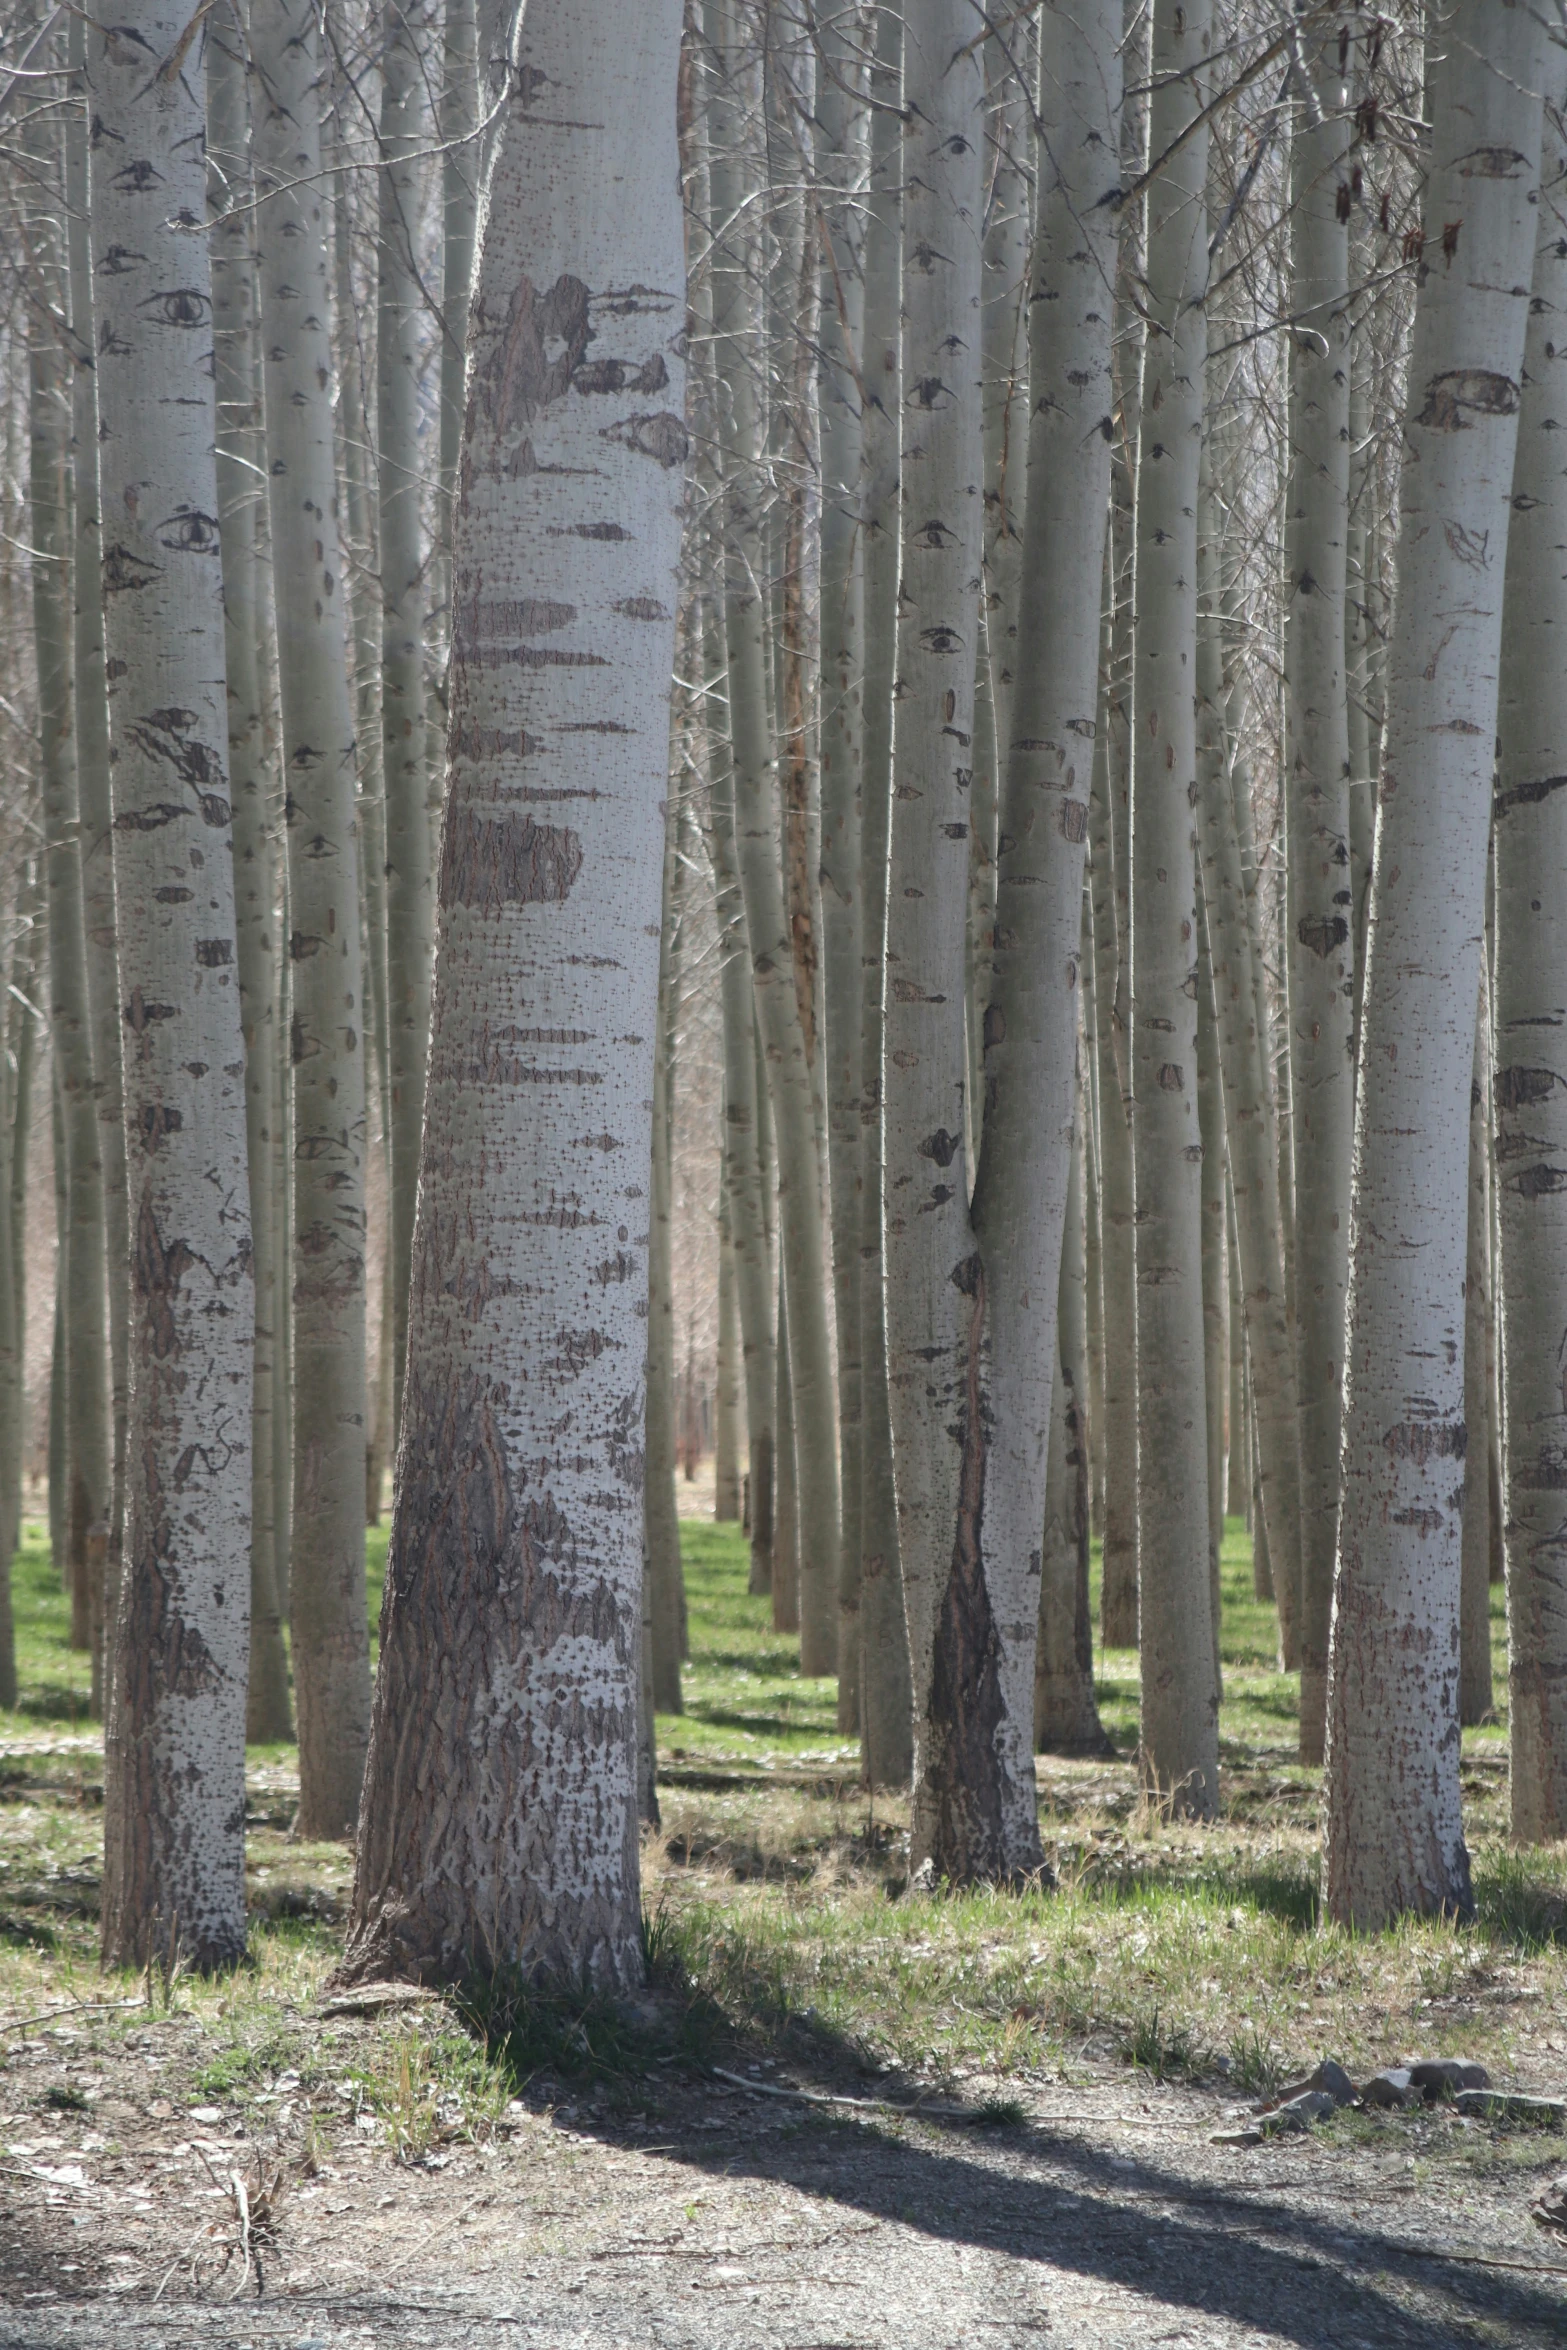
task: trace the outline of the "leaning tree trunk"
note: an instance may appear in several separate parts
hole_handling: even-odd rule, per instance
[[[1193,127],[1202,104],[1212,14],[1206,0],[1157,0],[1153,21],[1150,153],[1176,149],[1150,186],[1146,280],[1149,316],[1137,498],[1135,704],[1132,828],[1132,1053],[1137,1292],[1139,1596],[1143,1781],[1161,1803],[1202,1817],[1217,1802],[1217,1720],[1209,1584],[1201,1245],[1201,1145],[1198,1122],[1193,814],[1197,791],[1194,689],[1197,645],[1197,517],[1204,388],[1207,130]]]
[[[1334,1920],[1373,1930],[1401,1911],[1465,1912],[1473,1905],[1459,1794],[1458,1679],[1468,1107],[1481,944],[1505,561],[1539,176],[1545,33],[1539,20],[1498,0],[1456,0],[1435,84],[1424,278],[1417,295],[1404,426],[1399,562],[1365,987],[1356,1145],[1340,1528],[1329,1703],[1325,1901]]]
[[[1290,904],[1288,990],[1296,1210],[1296,1323],[1301,1493],[1300,1758],[1308,1764],[1322,1760],[1338,1485],[1354,1082],[1353,906],[1349,832],[1349,716],[1346,676],[1346,577],[1349,480],[1348,220],[1351,204],[1340,35],[1353,21],[1325,15],[1306,57],[1317,86],[1296,121],[1291,149],[1293,262],[1285,686],[1287,730],[1285,786]]]
[[[189,231],[206,216],[201,84],[179,70],[186,17],[163,0],[143,1],[90,28],[88,66],[96,133],[90,220],[100,306],[99,369],[106,651],[110,696],[132,1270],[126,1537],[106,1755],[102,1956],[112,1966],[220,1965],[244,1951],[244,1737],[248,1650],[253,1289],[228,777],[209,269],[205,240]],[[148,56],[172,61],[149,75]]]
[[[674,110],[681,16],[677,0],[530,0],[522,40],[519,90],[493,170],[470,333],[469,396],[457,530],[448,803],[438,881],[438,949],[401,1453],[347,1959],[349,1973],[452,1977],[495,1968],[630,1991],[643,1977],[637,1850],[643,1387],[661,855],[682,500],[685,297]]]
[[[365,1566],[365,1009],[361,967],[353,712],[349,696],[344,578],[337,526],[331,388],[333,362],[319,104],[321,49],[317,13],[305,0],[256,0],[251,19],[266,430],[287,803],[294,1127],[292,1628],[300,1759],[300,1835],[346,1836],[356,1821],[370,1716]]]
[[[1561,1346],[1567,1320],[1567,899],[1559,881],[1567,866],[1567,673],[1559,651],[1567,610],[1560,549],[1567,540],[1567,478],[1559,445],[1567,351],[1567,134],[1563,128],[1564,76],[1554,54],[1545,119],[1545,149],[1509,530],[1496,797],[1495,1099],[1501,1353],[1505,1369],[1506,1531],[1512,1834],[1526,1844],[1567,1837],[1567,1564],[1560,1544],[1567,1470],[1567,1410]]]
[[[880,13],[871,78],[870,180],[865,235],[864,404],[861,421],[865,668],[862,741],[860,854],[862,903],[860,1244],[862,1463],[859,1586],[862,1768],[868,1785],[907,1785],[912,1767],[913,1723],[889,1413],[883,1200],[883,1085],[893,706],[899,554],[898,509],[900,476],[901,100],[902,25],[895,10]]]
[[[257,373],[248,110],[241,25],[227,13],[210,30],[207,42],[209,195],[216,217],[211,234],[214,360],[227,683],[229,776],[233,806],[237,973],[245,1051],[247,1159],[251,1203],[256,1323],[251,1436],[251,1624],[247,1740],[264,1743],[292,1739],[293,1726],[277,1579],[273,1415],[278,1341],[278,1225],[275,1196],[283,1162],[277,1144],[278,1051],[276,882],[267,807],[270,774],[262,697],[260,564],[256,484],[263,457]]]

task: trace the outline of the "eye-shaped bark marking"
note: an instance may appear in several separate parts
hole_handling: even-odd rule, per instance
[[[1495,1072],[1494,1093],[1497,1109],[1502,1112],[1511,1112],[1547,1098],[1562,1080],[1550,1069],[1513,1066]]]
[[[614,426],[604,428],[599,437],[653,458],[663,469],[671,470],[683,464],[688,453],[689,437],[683,419],[668,411],[650,415],[632,415]]]
[[[541,295],[525,277],[512,295],[504,328],[476,375],[475,396],[494,433],[502,436],[529,422],[539,409],[564,396],[591,340],[588,287],[580,280],[565,274]],[[476,323],[481,334],[486,323],[481,314]]]
[[[1478,368],[1462,368],[1438,373],[1427,383],[1425,403],[1414,420],[1420,426],[1439,431],[1460,431],[1472,429],[1466,411],[1478,416],[1512,416],[1519,407],[1519,387],[1509,376]]]
[[[1444,1458],[1463,1459],[1467,1449],[1467,1428],[1464,1422],[1426,1422],[1417,1421],[1396,1424],[1385,1431],[1381,1440],[1383,1448],[1392,1459],[1407,1459],[1422,1467],[1430,1460]]]
[[[582,866],[581,838],[568,828],[537,824],[531,816],[513,814],[491,819],[466,803],[454,802],[448,809],[443,838],[444,887],[459,903],[493,911],[507,904],[565,902]]]
[[[1297,929],[1298,939],[1308,950],[1323,958],[1348,939],[1348,923],[1342,915],[1300,917]]]
[[[117,543],[105,549],[102,561],[102,588],[106,595],[142,589],[159,576],[158,569]]]
[[[196,288],[176,287],[155,292],[143,298],[137,308],[151,323],[166,325],[187,331],[199,329],[211,322],[210,297]]]

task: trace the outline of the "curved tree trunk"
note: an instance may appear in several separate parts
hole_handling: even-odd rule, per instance
[[[1305,58],[1315,84],[1295,125],[1291,148],[1293,312],[1285,668],[1287,734],[1285,791],[1290,907],[1288,986],[1295,1184],[1296,1317],[1301,1495],[1300,1758],[1310,1764],[1322,1760],[1338,1487],[1354,1084],[1353,913],[1349,831],[1350,755],[1346,674],[1346,577],[1349,482],[1348,218],[1351,205],[1340,36],[1354,21],[1331,12],[1319,19]]]
[[[1370,1931],[1401,1911],[1467,1912],[1472,1900],[1459,1797],[1458,1683],[1468,1105],[1481,945],[1506,546],[1539,180],[1544,25],[1500,0],[1456,0],[1433,83],[1425,274],[1417,295],[1404,427],[1399,572],[1374,872],[1357,1117],[1340,1529],[1329,1701],[1325,1903],[1334,1920]],[[1457,222],[1461,252],[1444,255],[1436,224]]]
[[[659,892],[682,498],[685,299],[674,109],[682,12],[674,0],[530,0],[521,45],[520,89],[494,166],[470,328],[469,398],[457,529],[449,789],[438,884],[438,947],[400,1468],[347,1957],[349,1973],[457,1977],[485,1968],[630,1991],[643,1974],[637,1859],[642,1449]]]
[[[1509,527],[1495,819],[1496,901],[1495,1101],[1501,1351],[1505,1369],[1506,1531],[1512,1834],[1526,1844],[1567,1837],[1567,1551],[1563,1545],[1563,1487],[1567,1480],[1567,1406],[1560,1349],[1567,1313],[1567,902],[1559,881],[1567,860],[1567,670],[1558,652],[1567,604],[1560,549],[1567,540],[1567,482],[1559,439],[1567,355],[1567,139],[1559,114],[1567,93],[1554,51],[1545,116],[1544,160]]]
[[[298,1833],[309,1838],[350,1835],[357,1817],[370,1713],[364,1549],[365,1396],[365,1065],[353,712],[349,694],[343,564],[337,536],[328,265],[319,104],[321,53],[317,14],[307,0],[256,0],[251,21],[266,429],[277,621],[287,800],[293,1085],[293,1468],[291,1605],[301,1787]]]
[[[175,69],[148,75],[146,58],[177,59],[186,17],[166,0],[141,0],[90,29],[88,65],[96,132],[91,211],[95,280],[100,293],[99,376],[106,648],[114,761],[115,866],[125,1047],[125,1110],[133,1255],[126,1537],[106,1753],[102,1956],[112,1966],[223,1965],[244,1951],[243,1819],[254,1304],[228,777],[209,271],[205,241],[185,228],[206,216],[201,86]]]
[[[1204,101],[1211,14],[1205,0],[1157,0],[1153,19],[1150,151],[1155,157],[1185,138],[1149,188],[1147,290],[1150,325],[1143,389],[1144,425],[1138,475],[1132,839],[1132,1074],[1137,1286],[1139,1613],[1142,1682],[1142,1772],[1149,1791],[1171,1808],[1206,1817],[1217,1805],[1217,1692],[1213,1680],[1203,1386],[1204,1360],[1201,1267],[1201,1144],[1198,1121],[1193,813],[1197,784],[1194,696],[1197,642],[1197,518],[1204,386],[1207,132],[1191,127]]]

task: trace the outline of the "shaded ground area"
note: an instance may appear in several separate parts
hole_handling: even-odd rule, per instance
[[[1106,1659],[1100,1680],[1115,1762],[1040,1762],[1042,1830],[1062,1883],[1054,1894],[933,1898],[903,1888],[901,1808],[858,1790],[822,1684],[803,1683],[745,1587],[744,1551],[731,1532],[688,1528],[693,1650],[686,1715],[662,1722],[664,1827],[644,1852],[652,1989],[632,2008],[482,1998],[474,2011],[427,2000],[347,2013],[324,1997],[347,1880],[347,1851],[290,1842],[295,1760],[286,1748],[252,1752],[248,1782],[254,1964],[224,1983],[105,1980],[94,1966],[102,1750],[78,1712],[49,1563],[34,1542],[23,1574],[25,1706],[0,1722],[0,2347],[465,2345],[916,2350],[969,2342],[1082,2346],[1560,2344],[1567,2336],[1567,2239],[1536,2226],[1529,2206],[1567,2160],[1567,2137],[1500,2131],[1445,2110],[1345,2114],[1310,2134],[1243,2148],[1213,2143],[1293,2069],[1329,2051],[1360,2071],[1403,2054],[1478,2054],[1508,2085],[1560,2093],[1567,2076],[1567,1853],[1518,1856],[1505,1847],[1505,1724],[1467,1736],[1465,1778],[1482,1914],[1470,1931],[1423,1925],[1358,1942],[1320,1923],[1314,1897],[1316,1778],[1293,1765],[1291,1724],[1238,1528],[1227,1551],[1225,1817],[1211,1830],[1173,1830],[1140,1811],[1133,1774],[1135,1658]]]

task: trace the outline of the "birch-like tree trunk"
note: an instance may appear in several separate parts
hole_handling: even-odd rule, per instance
[[[389,1232],[394,1431],[404,1376],[408,1285],[423,1108],[433,930],[432,851],[427,810],[420,448],[422,294],[417,265],[430,41],[425,9],[415,0],[386,0],[382,23],[376,359],[378,535],[382,618],[380,658],[385,854],[388,1079],[391,1173]]]
[[[277,1580],[273,1415],[278,1326],[278,1228],[275,1202],[284,1163],[277,1147],[279,939],[275,909],[276,881],[267,803],[271,776],[262,699],[261,637],[265,613],[257,532],[263,460],[255,321],[254,222],[243,28],[227,8],[209,28],[206,46],[209,205],[215,217],[210,237],[219,506],[225,625],[229,778],[233,809],[237,974],[245,1049],[245,1102],[256,1321],[251,1434],[251,1623],[247,1739],[261,1743],[291,1739],[293,1727]]]
[[[1500,0],[1456,0],[1432,78],[1432,153],[1404,424],[1399,569],[1375,855],[1357,1112],[1341,1508],[1329,1700],[1325,1901],[1334,1920],[1372,1930],[1400,1911],[1467,1912],[1473,1902],[1460,1814],[1458,1693],[1468,1115],[1498,694],[1503,585],[1539,182],[1544,23]]]
[[[124,1454],[127,1403],[129,1264],[108,719],[105,672],[98,478],[98,409],[88,192],[89,113],[85,84],[86,18],[79,13],[71,18],[69,39],[73,100],[66,127],[67,232],[74,353],[72,419],[75,559],[72,576],[74,611],[73,652],[80,863],[103,1212],[107,1304],[110,1482],[105,1518],[103,1623],[114,1623],[122,1549]]]
[[[980,351],[983,76],[960,0],[918,0],[904,11],[903,487],[885,1034],[885,1215],[889,1385],[899,1530],[914,1696],[915,1766],[910,1868],[954,1883],[1008,1876],[1040,1867],[1030,1736],[1037,1587],[1031,1569],[1043,1518],[1043,1494],[1021,1555],[1001,1553],[1003,1583],[994,1586],[986,1553],[985,1267],[969,1212],[965,1124],[965,974],[975,675],[982,545]]]
[[[718,65],[711,102],[713,144],[710,169],[716,244],[712,264],[719,392],[719,428],[724,450],[725,610],[739,866],[777,1148],[780,1271],[789,1293],[793,1409],[809,1476],[801,1488],[801,1670],[810,1675],[833,1673],[837,1665],[839,1520],[836,1411],[828,1334],[829,1279],[821,1203],[811,1060],[795,972],[794,937],[779,858],[778,780],[769,729],[764,636],[766,620],[761,454],[748,288],[756,272],[748,254],[754,214],[736,172],[750,79],[734,25],[734,0],[718,0],[712,11]]]
[[[1462,1726],[1477,1724],[1490,1713],[1492,1702],[1490,1617],[1491,1483],[1490,1413],[1492,1364],[1488,1336],[1491,1313],[1492,1214],[1491,1203],[1492,1099],[1489,986],[1486,959],[1482,954],[1469,1112],[1467,1224],[1464,1299],[1464,1415],[1466,1431],[1461,1558],[1459,1718]]]
[[[1146,280],[1149,321],[1138,481],[1132,840],[1132,1054],[1137,1290],[1139,1597],[1143,1780],[1162,1804],[1205,1817],[1217,1802],[1217,1706],[1210,1621],[1201,1254],[1201,1141],[1198,1127],[1193,812],[1196,796],[1197,519],[1205,356],[1207,130],[1192,127],[1205,101],[1212,14],[1205,0],[1157,0],[1153,20],[1149,152],[1166,160],[1149,188]]]
[[[871,75],[870,165],[864,253],[864,344],[860,524],[863,541],[864,685],[861,782],[862,905],[860,1246],[862,1451],[860,1605],[862,1765],[868,1785],[907,1785],[912,1767],[913,1732],[909,1653],[900,1558],[888,1385],[883,1197],[884,1151],[883,1100],[887,921],[898,568],[901,425],[901,97],[902,23],[888,8],[877,19]]]
[[[1285,651],[1286,807],[1290,909],[1288,989],[1296,1210],[1296,1322],[1301,1479],[1300,1752],[1303,1762],[1321,1762],[1325,1726],[1326,1676],[1336,1530],[1354,1084],[1353,906],[1349,834],[1350,759],[1346,665],[1346,575],[1349,498],[1349,125],[1342,87],[1352,18],[1332,9],[1318,18],[1303,49],[1307,84],[1290,145],[1293,266]]]
[[[254,1306],[228,773],[214,404],[201,80],[187,69],[187,18],[165,0],[141,0],[89,28],[88,71],[95,125],[90,218],[97,293],[106,658],[109,680],[132,1275],[126,1538],[107,1737],[102,1951],[113,1966],[224,1965],[244,1950],[243,1832]]]
[[[1567,1326],[1567,899],[1558,883],[1567,864],[1567,677],[1559,649],[1567,609],[1561,550],[1567,542],[1567,471],[1560,442],[1567,395],[1567,76],[1554,49],[1549,60],[1540,200],[1509,525],[1495,817],[1495,1154],[1499,1235],[1498,1308],[1505,1371],[1506,1531],[1512,1834],[1526,1844],[1567,1837],[1567,1551],[1563,1538],[1563,1491],[1567,1484],[1567,1409],[1561,1349]]]
[[[355,727],[347,679],[348,617],[336,511],[326,182],[322,179],[319,100],[322,58],[318,17],[306,0],[257,0],[252,12],[253,144],[260,200],[261,322],[272,549],[275,577],[287,812],[293,1085],[293,1503],[291,1601],[301,1791],[298,1832],[306,1837],[349,1835],[356,1820],[371,1714],[364,1556],[365,1395],[365,1049],[355,797]]]
[[[530,0],[517,89],[489,189],[470,333],[468,406],[457,526],[449,786],[438,886],[438,945],[399,1484],[393,1515],[376,1705],[346,1964],[351,1973],[455,1977],[484,1967],[628,1991],[642,1980],[637,1838],[645,1319],[661,857],[686,428],[682,420],[686,317],[675,115],[681,12],[675,0]]]
[[[1093,1687],[1088,1458],[1085,1421],[1087,1316],[1085,1296],[1083,1142],[1081,1129],[1072,1149],[1060,1263],[1057,1320],[1058,1362],[1052,1390],[1034,1686],[1033,1741],[1036,1750],[1103,1757],[1113,1751],[1099,1716]]]
[[[680,1533],[675,1494],[677,1444],[672,1232],[672,1122],[679,981],[680,903],[674,778],[665,811],[661,900],[658,1013],[654,1045],[649,1212],[643,1564],[648,1583],[646,1614],[650,1630],[653,1698],[657,1712],[683,1712],[681,1677],[682,1626]]]

